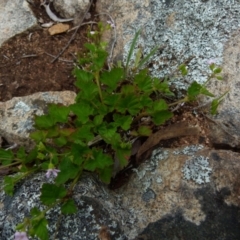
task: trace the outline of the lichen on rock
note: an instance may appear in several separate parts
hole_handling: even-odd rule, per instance
[[[203,156],[196,156],[187,161],[182,169],[182,171],[184,174],[184,178],[187,180],[193,180],[194,182],[199,184],[206,183],[210,182],[210,175],[212,171],[212,168],[210,167],[209,166],[208,158]]]

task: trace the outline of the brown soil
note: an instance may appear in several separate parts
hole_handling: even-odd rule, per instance
[[[3,44],[0,50],[0,101],[6,101],[16,96],[25,96],[33,93],[47,91],[56,91],[69,90],[76,91],[74,84],[75,79],[71,73],[77,60],[77,53],[82,51],[83,44],[87,42],[86,34],[89,26],[84,26],[80,28],[74,40],[58,60],[53,63],[50,63],[54,58],[46,54],[51,54],[55,56],[64,48],[70,39],[74,31],[52,36],[48,33],[48,30],[39,26],[38,28],[29,30],[12,38]],[[40,0],[34,0],[31,7],[37,19],[42,18],[45,22],[49,22],[50,20],[46,13],[44,8],[40,6]],[[92,17],[86,21],[97,21],[95,14],[94,3],[90,10],[90,12]],[[70,28],[74,26],[70,23]]]

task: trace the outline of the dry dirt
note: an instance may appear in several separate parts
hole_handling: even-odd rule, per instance
[[[74,31],[57,35],[51,36],[46,28],[42,28],[39,24],[39,27],[27,31],[12,38],[4,43],[0,49],[0,101],[6,101],[16,96],[25,96],[33,93],[47,91],[56,91],[69,90],[76,91],[74,84],[75,79],[72,74],[72,71],[77,60],[77,55],[82,49],[84,44],[88,41],[86,37],[86,33],[89,26],[84,26],[80,28],[74,40],[59,59],[53,63],[50,63],[54,58],[46,54],[50,54],[56,56],[66,45],[70,39]],[[37,19],[42,18],[45,22],[49,22],[50,20],[46,13],[44,8],[40,6],[40,0],[34,0],[32,5],[30,5]],[[91,18],[86,21],[95,21],[99,20],[95,16],[95,7],[94,3],[90,10]],[[70,28],[75,26],[73,26],[72,22]]]

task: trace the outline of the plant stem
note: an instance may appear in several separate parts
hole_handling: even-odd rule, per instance
[[[22,161],[18,161],[7,165],[1,166],[0,165],[0,169],[2,169],[16,165],[20,164],[21,162]]]
[[[98,88],[99,96],[102,103],[103,103],[103,98],[100,84],[99,77],[99,72],[98,70],[95,74],[95,77]]]
[[[169,107],[174,106],[178,104],[183,103],[188,101],[188,97],[187,96],[185,97],[182,99],[181,99],[178,101],[168,104]]]

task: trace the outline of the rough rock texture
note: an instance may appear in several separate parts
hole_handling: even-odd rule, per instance
[[[90,1],[88,0],[70,0],[72,1],[66,0],[53,0],[54,8],[60,13],[62,17],[68,18],[75,17],[80,14],[85,12],[85,11],[88,7]]]
[[[29,96],[23,97],[16,97],[6,102],[0,102],[0,136],[4,137],[9,143],[14,143],[27,146],[31,143],[29,139],[29,134],[33,129],[33,119],[34,115],[41,115],[47,112],[47,103],[57,103],[67,105],[74,103],[74,101],[76,94],[70,91],[66,91],[62,92],[49,92],[37,93]]]
[[[214,58],[217,63],[222,63],[224,45],[234,31],[238,29],[240,25],[240,2],[229,0],[218,1],[212,0],[207,1],[197,0],[188,1],[184,0],[175,1],[171,0],[166,1],[160,0],[146,0],[142,1],[130,0],[117,1],[119,0],[97,0],[98,12],[109,12],[115,21],[117,32],[117,42],[114,54],[117,58],[125,58],[129,50],[129,44],[137,30],[142,29],[142,33],[137,45],[143,52],[143,56],[156,46],[160,47],[154,56],[150,61],[149,67],[153,75],[160,77],[173,74],[173,73],[181,63],[185,62],[189,63],[189,75],[185,82],[178,76],[171,81],[179,88],[185,88],[191,81],[195,80],[202,82],[206,80],[207,64],[207,60]],[[107,16],[102,16],[105,22]]]
[[[0,33],[1,31],[0,40],[0,45],[6,40],[13,36],[22,32],[28,29],[29,28],[37,26],[37,21],[29,7],[29,5],[26,0],[1,0],[0,3]]]
[[[240,208],[239,190],[240,184],[239,180],[240,160],[238,153],[223,151],[218,151],[202,148],[202,146],[189,146],[185,148],[173,150],[167,149],[158,149],[154,151],[151,160],[141,165],[134,176],[130,179],[129,184],[118,191],[118,194],[122,194],[121,205],[125,208],[127,207],[132,214],[131,218],[131,225],[124,225],[124,232],[128,234],[128,238],[132,239],[149,224],[151,224],[142,232],[150,234],[146,239],[179,239],[190,231],[194,234],[202,229],[204,233],[198,233],[195,238],[194,235],[189,235],[183,239],[216,239],[208,237],[208,233],[211,236],[218,232],[219,239],[229,239],[224,236],[232,235],[232,239],[238,239],[240,236],[240,229],[237,227],[240,222]],[[166,232],[171,233],[171,223],[176,229],[172,236],[168,236]],[[175,226],[177,223],[184,226],[183,228]],[[229,226],[226,224],[230,218]],[[163,236],[159,238],[156,236]]]
[[[213,119],[217,122],[212,123],[212,131],[211,136],[212,140],[216,145],[235,148],[240,148],[240,143],[239,139],[240,135],[240,126],[239,122],[240,116],[240,111],[239,107],[240,103],[240,92],[239,94],[240,85],[240,35],[239,31],[236,31],[225,45],[224,51],[223,66],[222,64],[224,80],[220,82],[216,82],[210,86],[213,92],[219,95],[225,93],[223,92],[229,91],[228,95],[224,98],[218,109],[219,114]]]
[[[54,209],[48,214],[51,240],[55,232],[59,240],[96,239],[102,225],[109,228],[113,239],[146,239],[151,240],[155,239],[172,240],[180,239],[235,240],[240,239],[240,184],[239,180],[240,162],[239,154],[234,152],[222,150],[217,151],[204,148],[200,144],[177,149],[158,149],[154,151],[150,160],[140,166],[132,176],[128,184],[114,192],[108,190],[106,186],[90,175],[84,175],[75,188],[73,197],[78,207],[78,212],[72,216],[63,217],[60,222],[59,230],[56,230],[59,208]],[[43,183],[48,181],[44,174],[38,174],[17,186],[15,195],[11,198],[0,192],[0,230],[2,240],[8,240],[14,234],[14,226],[28,214],[30,209],[34,206],[42,208],[39,201],[39,189]]]
[[[117,220],[119,220],[112,209],[113,205],[115,208],[119,207],[116,202],[116,197],[110,194],[106,188],[90,175],[82,176],[81,182],[74,188],[74,196],[73,198],[78,208],[78,212],[75,214],[66,216],[60,215],[60,208],[58,207],[52,210],[47,216],[49,222],[50,232],[49,230],[50,239],[73,240],[94,240],[98,239],[98,235],[102,227],[106,226],[113,237],[114,240],[122,240],[126,239],[121,230]],[[6,196],[2,191],[0,194],[0,240],[11,240],[15,231],[15,227],[17,223],[22,221],[24,217],[29,215],[31,208],[36,207],[43,208],[39,200],[39,194],[42,183],[49,181],[43,173],[32,177],[16,188],[16,194],[12,197]]]

